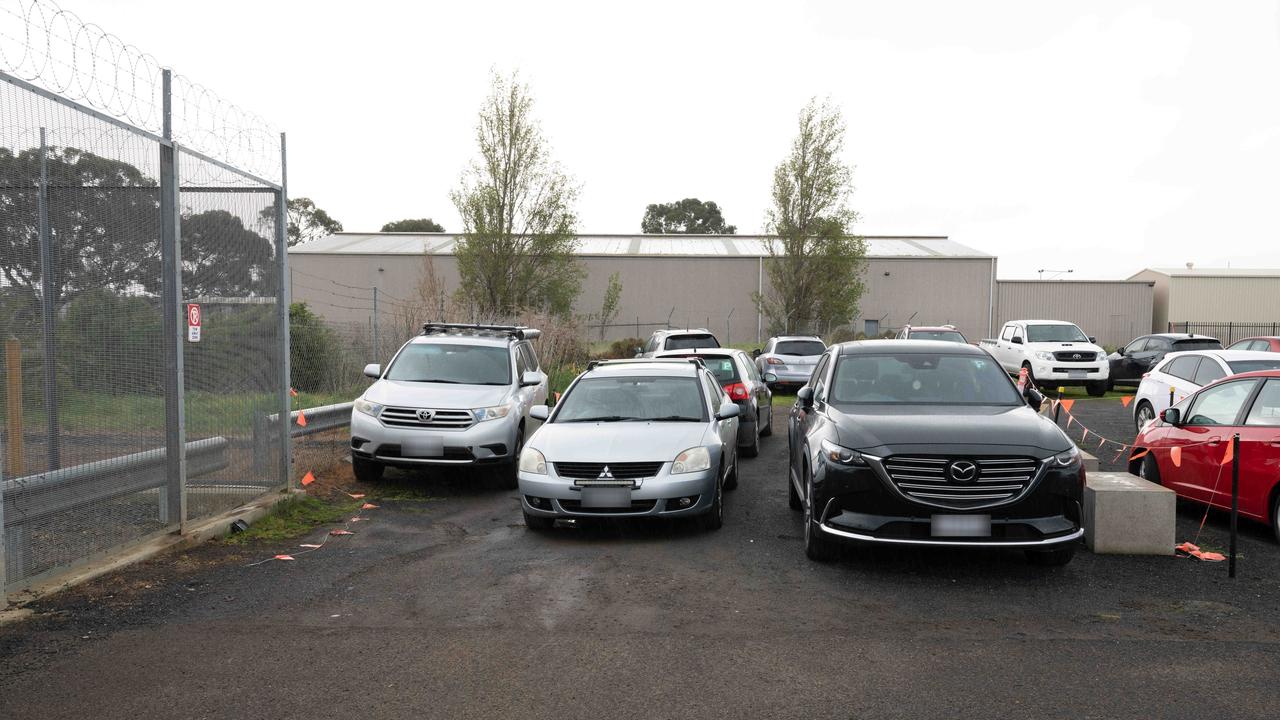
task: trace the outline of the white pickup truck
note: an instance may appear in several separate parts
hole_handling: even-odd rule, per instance
[[[1109,364],[1105,351],[1073,323],[1050,320],[1016,320],[1005,323],[998,338],[981,340],[980,345],[1012,375],[1017,375],[1022,368],[1027,368],[1032,380],[1042,386],[1085,386],[1089,395],[1096,397],[1104,395],[1108,388]]]

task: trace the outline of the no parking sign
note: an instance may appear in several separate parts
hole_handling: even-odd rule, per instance
[[[201,309],[199,304],[191,303],[186,305],[186,310],[189,342],[199,342],[201,338]]]

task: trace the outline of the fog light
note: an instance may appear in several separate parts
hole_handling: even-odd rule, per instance
[[[549,506],[549,502],[543,498],[530,496],[526,496],[528,503],[533,507],[543,509],[547,509]]]
[[[674,504],[677,509],[682,508],[687,508],[693,506],[696,502],[698,496],[691,496],[687,497],[681,497],[674,500]]]

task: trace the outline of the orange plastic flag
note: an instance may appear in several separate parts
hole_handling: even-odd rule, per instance
[[[1122,396],[1121,398],[1122,406],[1127,408],[1133,400],[1135,396]]]
[[[1128,458],[1132,461],[1133,460],[1139,459],[1149,454],[1149,449],[1135,449],[1135,452]]]
[[[1233,442],[1229,441],[1226,444],[1226,448],[1221,464],[1224,465],[1230,464],[1233,460],[1234,456],[1234,449]]]
[[[1106,442],[1105,438],[1101,438],[1098,445],[1098,448],[1101,449]]]
[[[363,510],[371,509],[375,509],[380,506],[370,503],[364,503],[361,508]]]
[[[293,397],[297,397],[299,392],[295,389],[291,387],[290,390],[290,395]]]
[[[304,487],[309,485],[315,481],[315,478],[312,472],[308,471],[301,479],[301,483]]]
[[[1065,399],[1060,401],[1063,408],[1069,413],[1070,413],[1075,401],[1074,399]]]
[[[1070,427],[1074,419],[1072,415],[1068,415],[1068,419],[1065,427],[1068,428]]]
[[[1182,458],[1182,447],[1172,447],[1170,450],[1170,459],[1175,467],[1180,467]]]
[[[278,554],[272,559],[286,561],[292,561],[296,559],[289,555],[285,554]]]
[[[347,493],[351,498],[356,499],[361,499],[365,497],[365,493]]]
[[[359,516],[355,516],[351,518],[350,517],[350,522],[359,522],[365,519]]]
[[[320,544],[300,544],[299,547],[313,549],[317,549],[323,546]]]
[[[297,425],[302,427],[306,427],[307,423],[304,411],[300,410],[298,414]]]
[[[355,534],[353,532],[343,529],[335,529],[330,532],[330,536],[342,536]]]
[[[1089,431],[1085,428],[1082,436],[1081,441],[1082,443],[1088,437]]]

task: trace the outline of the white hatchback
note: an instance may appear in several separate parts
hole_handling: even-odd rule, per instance
[[[1168,354],[1161,363],[1143,376],[1133,401],[1133,415],[1136,429],[1140,432],[1145,425],[1166,409],[1188,397],[1206,385],[1227,376],[1259,370],[1280,369],[1280,360],[1275,353],[1259,351],[1225,350],[1208,350],[1172,353]]]

